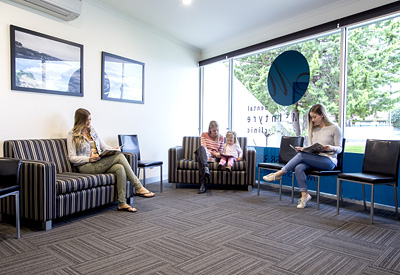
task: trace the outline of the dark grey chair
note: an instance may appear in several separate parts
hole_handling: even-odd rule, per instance
[[[370,222],[373,223],[374,203],[374,189],[375,185],[392,185],[394,188],[394,193],[396,217],[398,218],[397,188],[398,184],[399,161],[400,153],[400,141],[396,140],[378,140],[368,139],[366,143],[362,169],[362,173],[342,173],[338,174],[337,183],[337,214],[339,214],[339,203],[340,199],[339,194],[341,194],[342,186],[342,181],[353,182],[362,184],[364,208],[366,211],[365,189],[364,185],[371,185],[371,191]]]
[[[260,175],[261,169],[276,171],[278,171],[284,166],[285,166],[288,161],[294,157],[297,153],[290,145],[297,147],[302,147],[304,142],[304,137],[298,137],[282,136],[280,146],[278,162],[262,163],[258,163],[258,190],[257,195],[259,195],[260,189]],[[279,196],[279,200],[281,200],[282,188],[282,178],[280,181]],[[294,179],[292,176],[292,202],[293,204],[294,183]]]
[[[19,195],[19,191],[20,187],[19,183],[21,162],[19,159],[5,158],[0,158],[0,198],[4,198],[10,196],[15,196],[15,210],[16,226],[16,230],[17,238],[20,239],[20,218]]]
[[[343,162],[345,146],[345,138],[343,138],[342,143],[342,151],[337,157],[338,162],[336,167],[332,170],[321,171],[319,170],[314,170],[306,171],[306,174],[310,176],[314,177],[316,184],[317,204],[317,208],[319,211],[320,193],[320,179],[321,177],[332,176],[336,176],[341,173],[342,173],[343,169]]]
[[[138,178],[140,175],[140,169],[143,169],[144,176],[143,177],[143,186],[147,185],[146,184],[146,168],[149,168],[160,167],[160,192],[164,191],[163,190],[162,167],[163,163],[162,161],[150,160],[141,160],[140,153],[139,143],[137,135],[118,135],[119,145],[125,145],[121,148],[122,152],[134,153],[137,155],[138,159]]]

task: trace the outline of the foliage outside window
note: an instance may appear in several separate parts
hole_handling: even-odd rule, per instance
[[[396,18],[367,25],[349,30],[348,39],[348,68],[347,85],[345,135],[348,141],[346,145],[349,151],[363,153],[365,145],[366,138],[389,139],[399,139],[400,135],[399,111],[400,107],[399,103],[400,87],[400,22],[399,18]]]
[[[339,82],[340,35],[337,33],[316,38],[303,42],[260,53],[235,60],[234,75],[246,89],[258,100],[258,105],[251,105],[247,106],[247,112],[252,122],[256,122],[254,118],[263,117],[265,126],[267,116],[271,117],[267,127],[251,127],[254,129],[249,129],[248,134],[260,134],[260,129],[265,138],[265,144],[255,144],[261,146],[274,145],[279,144],[281,135],[299,136],[303,136],[307,137],[307,132],[308,124],[307,119],[308,111],[312,105],[319,103],[324,104],[329,112],[333,117],[334,122],[338,120]],[[268,73],[272,63],[280,54],[289,50],[294,50],[303,54],[309,63],[310,69],[310,83],[307,91],[303,98],[295,104],[288,106],[282,106],[274,102],[270,96],[267,84]],[[233,117],[233,121],[234,129],[240,125],[236,122],[240,119],[240,111],[239,114]],[[234,86],[234,102],[236,97],[236,90],[237,86]],[[264,107],[261,113],[256,109],[260,106]],[[241,108],[236,104],[236,109]],[[259,120],[256,124],[261,125]],[[244,101],[239,104],[246,104]],[[275,121],[271,119],[275,117]]]
[[[336,32],[298,43],[235,59],[233,63],[233,68],[229,68],[227,62],[204,66],[219,68],[220,76],[214,70],[212,74],[215,81],[222,81],[229,90],[229,69],[233,70],[233,85],[231,90],[232,100],[232,113],[224,113],[223,123],[227,122],[230,114],[232,118],[232,130],[237,131],[239,136],[248,136],[250,145],[279,147],[281,135],[303,136],[307,137],[307,113],[310,107],[317,103],[324,104],[333,122],[338,123],[340,110],[339,105],[340,57],[340,33]],[[346,139],[346,152],[363,152],[366,138],[395,139],[400,139],[400,76],[399,72],[400,66],[400,19],[396,18],[349,29],[348,33],[347,74],[345,110],[345,125],[342,125]],[[287,50],[296,50],[303,54],[309,62],[310,70],[310,83],[304,97],[294,105],[288,106],[280,106],[273,101],[269,94],[267,84],[268,71],[272,63],[278,55]],[[207,106],[214,106],[217,102],[204,98],[204,118],[209,113]],[[214,88],[213,92],[224,94],[225,102],[218,102],[223,105],[229,102],[228,91]],[[210,87],[214,85],[204,73],[204,81]],[[229,112],[228,108],[223,107],[217,116],[222,116],[223,112]]]

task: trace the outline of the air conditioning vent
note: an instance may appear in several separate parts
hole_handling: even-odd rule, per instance
[[[82,0],[10,0],[20,4],[40,11],[62,19],[66,21],[70,21],[76,19],[80,15],[82,7]]]

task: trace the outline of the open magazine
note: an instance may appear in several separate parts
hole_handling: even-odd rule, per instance
[[[290,144],[290,145],[294,150],[304,152],[318,154],[316,153],[327,152],[331,152],[333,151],[328,151],[323,149],[323,145],[319,143],[316,143],[312,145],[307,147],[302,147],[302,149],[298,150],[294,146]]]
[[[100,157],[103,157],[113,155],[117,153],[118,153],[122,152],[118,149],[107,149],[103,151],[100,155]]]

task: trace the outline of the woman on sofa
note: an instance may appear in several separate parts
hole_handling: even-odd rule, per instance
[[[88,110],[81,108],[75,111],[74,125],[73,129],[69,131],[67,139],[68,154],[70,162],[82,173],[92,174],[111,173],[116,174],[118,198],[118,206],[117,210],[132,212],[138,211],[126,203],[126,178],[128,178],[133,185],[136,191],[135,195],[147,198],[154,197],[155,194],[143,187],[141,183],[132,170],[127,160],[123,154],[116,154],[104,157],[100,157],[101,152],[108,149],[120,149],[120,147],[114,148],[105,144],[91,125],[91,115]]]
[[[200,181],[201,185],[200,189],[198,193],[201,194],[206,192],[207,179],[209,176],[209,171],[208,162],[216,162],[217,158],[220,158],[224,143],[224,139],[222,135],[219,134],[219,124],[215,121],[211,121],[209,125],[208,132],[201,133],[201,145],[195,150],[196,160],[199,164]]]

